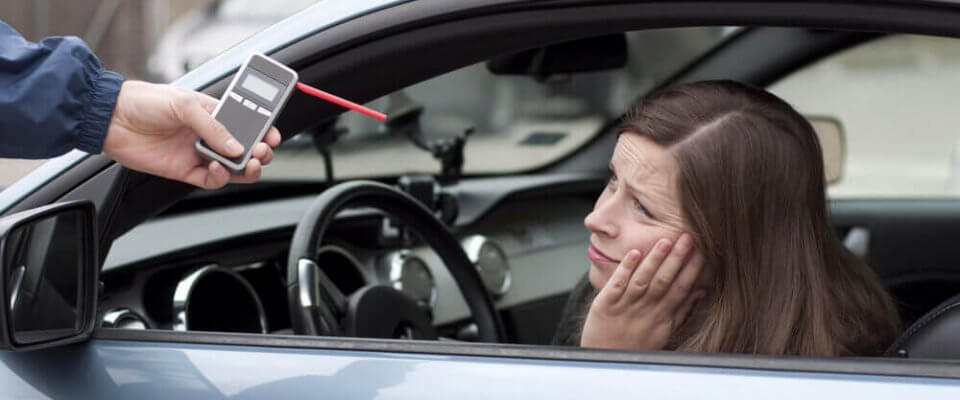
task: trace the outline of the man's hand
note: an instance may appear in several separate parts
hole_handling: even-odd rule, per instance
[[[271,127],[262,143],[256,144],[242,176],[231,176],[228,170],[218,162],[206,160],[197,153],[193,144],[201,137],[212,149],[231,158],[243,154],[243,148],[211,114],[217,105],[217,100],[206,95],[168,85],[160,85],[137,81],[123,82],[102,150],[117,162],[128,168],[187,183],[207,189],[223,187],[228,181],[250,183],[259,179],[262,165],[268,164],[273,158],[272,147],[279,145],[281,138],[279,131]]]
[[[656,243],[648,256],[641,261],[641,252],[632,249],[622,260],[607,282],[597,295],[591,305],[581,337],[581,346],[623,349],[646,350],[662,349],[667,343],[675,329],[683,322],[696,301],[706,293],[701,290],[694,290],[694,285],[703,267],[704,259],[698,250],[691,255],[692,241],[688,234],[683,234],[672,249],[670,240],[662,239]]]

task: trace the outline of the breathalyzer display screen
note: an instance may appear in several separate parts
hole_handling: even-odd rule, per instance
[[[261,54],[251,54],[233,78],[214,112],[214,116],[246,150],[243,154],[233,157],[228,157],[215,151],[199,138],[195,146],[200,155],[220,162],[234,173],[241,173],[252,156],[252,148],[262,139],[290,96],[297,81],[297,72]]]
[[[242,82],[241,86],[268,101],[272,102],[280,89],[279,85],[272,84],[265,79],[260,77],[253,73],[249,73]]]

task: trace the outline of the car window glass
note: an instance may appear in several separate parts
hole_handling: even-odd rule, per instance
[[[529,170],[546,165],[574,152],[601,131],[606,124],[621,115],[639,93],[643,93],[718,43],[735,29],[718,27],[699,27],[656,30],[628,33],[628,66],[613,70],[571,74],[541,79],[529,76],[491,74],[484,62],[471,65],[405,88],[401,93],[423,108],[420,127],[427,137],[452,137],[472,128],[474,132],[467,141],[463,171],[467,174],[503,174]],[[415,147],[407,137],[390,132],[379,122],[355,113],[344,113],[337,122],[339,139],[331,147],[334,175],[338,179],[392,175],[407,173],[437,173],[440,165],[429,153]],[[325,171],[322,157],[315,147],[311,133],[302,133],[279,148],[272,165],[264,171],[264,179],[322,179]],[[371,108],[386,111],[401,91],[367,103]]]
[[[846,139],[846,162],[841,179],[829,187],[829,196],[833,198],[852,197],[954,197],[960,194],[960,137],[960,113],[956,112],[955,95],[960,89],[960,42],[955,39],[905,35],[897,35],[878,39],[834,55],[791,75],[770,87],[771,91],[784,98],[806,115],[823,115],[838,119],[843,126]]]

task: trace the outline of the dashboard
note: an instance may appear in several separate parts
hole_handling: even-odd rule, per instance
[[[303,196],[159,217],[141,224],[114,241],[104,263],[101,275],[105,290],[100,304],[101,326],[130,329],[160,329],[281,334],[291,333],[285,283],[288,248],[297,223],[316,196]],[[538,175],[471,179],[443,189],[458,200],[459,211],[453,231],[476,269],[506,324],[511,341],[525,343],[548,342],[567,296],[586,271],[588,234],[582,223],[603,184],[603,177],[588,175]],[[342,292],[348,294],[367,285],[389,285],[415,299],[431,317],[441,336],[470,341],[470,312],[458,286],[436,253],[419,241],[396,240],[389,217],[374,209],[349,209],[339,214],[316,252],[316,262]]]

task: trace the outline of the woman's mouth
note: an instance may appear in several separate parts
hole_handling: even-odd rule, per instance
[[[613,259],[600,251],[591,244],[588,249],[587,254],[588,258],[594,263],[607,264],[618,264],[619,260]]]

